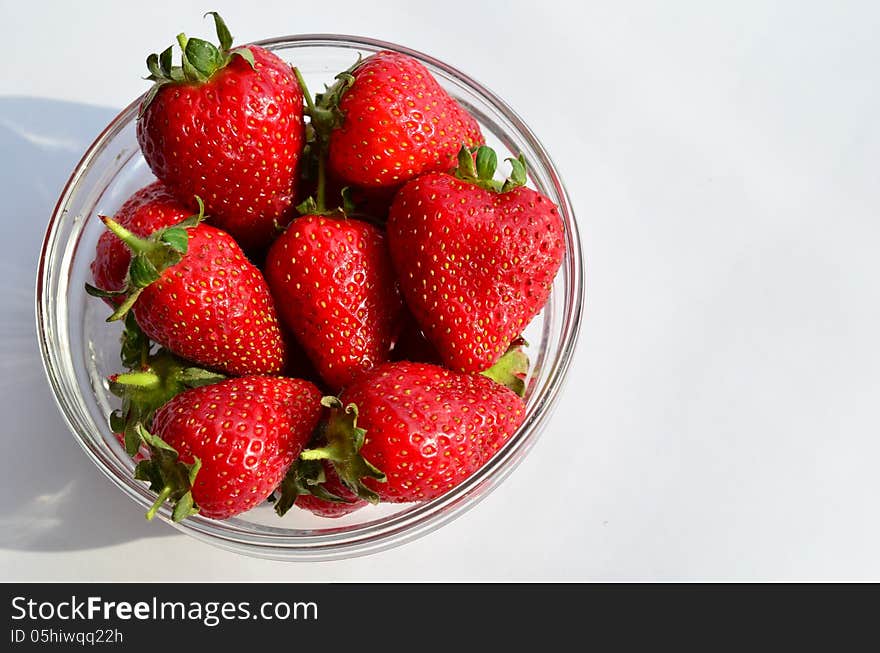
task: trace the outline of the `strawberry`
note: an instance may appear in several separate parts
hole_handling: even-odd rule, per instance
[[[109,321],[120,319],[131,309],[138,324],[147,337],[176,354],[202,366],[234,375],[278,373],[286,362],[286,348],[269,289],[259,269],[250,263],[234,239],[227,233],[200,221],[202,213],[174,226],[159,230],[147,238],[140,238],[109,218],[103,218],[106,225],[133,253],[125,289],[115,294],[87,286],[89,293],[104,297],[122,294],[126,299],[110,317]]]
[[[272,245],[266,259],[265,274],[284,324],[306,351],[322,379],[335,391],[347,385],[365,370],[388,360],[391,343],[402,308],[383,232],[371,224],[351,219],[318,215],[306,215],[293,221],[289,227]]]
[[[513,176],[503,183],[493,179],[497,160],[494,151],[484,146],[477,149],[476,164],[470,152],[462,147],[457,174],[430,173],[404,184],[391,206],[387,228],[389,248],[404,298],[420,326],[448,367],[460,371],[480,371],[493,365],[545,304],[564,255],[563,225],[556,206],[547,197],[523,185],[527,179],[524,160],[512,160]]]
[[[246,511],[267,499],[282,480],[316,427],[321,413],[320,392],[313,384],[301,380],[279,377],[251,376],[231,379],[185,391],[173,398],[155,413],[150,431],[139,425],[138,431],[151,452],[150,460],[139,463],[135,471],[136,478],[149,481],[159,496],[147,515],[151,518],[167,498],[175,503],[173,518],[177,521],[197,512],[213,519],[225,519]]]
[[[328,122],[328,117],[335,117],[335,128],[329,138],[329,168],[331,173],[347,183],[365,187],[394,187],[425,172],[450,170],[455,164],[455,157],[461,145],[474,146],[485,143],[479,126],[472,116],[457,103],[420,62],[410,56],[383,50],[365,59],[338,77],[339,82],[318,98],[318,113],[311,112],[313,123]]]
[[[355,511],[367,505],[367,501],[361,498],[342,482],[331,463],[325,460],[316,460],[310,461],[298,460],[292,467],[279,487],[280,494],[275,503],[275,510],[279,516],[283,516],[293,504],[318,516],[328,518],[338,518]]]
[[[332,464],[323,461],[324,474],[326,479],[322,484],[323,490],[339,499],[330,499],[322,498],[313,493],[298,495],[295,504],[298,508],[308,511],[318,516],[326,518],[337,518],[347,515],[368,505],[368,501],[361,499],[341,481]]]
[[[197,38],[177,37],[182,51],[182,66],[172,66],[172,47],[146,60],[154,85],[143,102],[136,132],[144,157],[154,174],[183,202],[194,209],[193,196],[198,194],[205,202],[212,222],[234,236],[246,251],[252,252],[266,247],[274,235],[274,223],[285,224],[293,217],[294,191],[304,139],[302,93],[290,66],[274,54],[254,44],[232,49],[232,37],[219,15],[213,12],[221,48]]]
[[[114,216],[116,222],[138,236],[145,237],[161,228],[168,227],[183,221],[191,214],[161,183],[157,181],[139,190],[128,199]],[[124,288],[131,257],[130,250],[116,237],[108,231],[103,233],[98,240],[95,257],[91,264],[91,270],[96,286],[108,291],[119,291]],[[122,301],[121,297],[107,297],[108,302],[116,304]]]
[[[325,430],[326,446],[304,450],[301,460],[331,460],[340,478],[363,499],[372,501],[409,502],[430,500],[453,488],[479,469],[514,433],[524,418],[525,404],[515,392],[482,375],[458,373],[439,366],[421,363],[397,362],[380,366],[364,374],[342,392],[339,398],[325,397],[322,402],[332,410]]]
[[[156,349],[134,320],[133,313],[128,313],[126,317],[124,329],[121,340],[121,361],[129,371],[109,376],[108,383],[110,391],[122,399],[121,408],[111,413],[109,421],[111,428],[119,441],[136,462],[145,456],[145,448],[136,428],[139,424],[149,429],[155,411],[175,396],[186,389],[218,382],[224,379],[223,375],[197,367],[188,362],[178,358],[163,348]]]

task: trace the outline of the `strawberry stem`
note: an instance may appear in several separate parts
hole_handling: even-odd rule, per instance
[[[156,500],[152,505],[145,515],[147,520],[150,521],[154,518],[156,514],[161,507],[170,496],[173,491],[172,487],[166,485],[158,495]]]
[[[292,68],[304,97],[309,114],[316,112],[316,108],[310,92],[299,69],[295,67]]]
[[[303,94],[306,105],[306,114],[310,116],[313,124],[317,148],[316,154],[317,166],[317,186],[315,194],[315,200],[316,212],[320,214],[326,211],[325,199],[326,189],[326,163],[329,132],[320,126],[321,119],[317,117],[320,111],[316,106],[312,96],[299,69],[294,66],[293,71]]]
[[[127,245],[130,250],[135,254],[148,254],[156,250],[156,244],[137,236],[128,230],[111,218],[106,216],[101,216],[102,221],[108,229]]]
[[[142,371],[140,372],[132,372],[115,375],[110,379],[116,384],[141,388],[153,388],[158,387],[161,382],[161,378],[153,371]]]

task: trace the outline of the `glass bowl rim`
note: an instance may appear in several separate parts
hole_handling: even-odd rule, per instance
[[[364,555],[389,548],[417,538],[447,523],[475,505],[490,492],[486,491],[469,495],[470,489],[491,480],[491,491],[512,472],[534,443],[536,436],[546,424],[562,388],[579,338],[584,300],[584,265],[578,228],[567,191],[553,161],[531,129],[498,95],[456,68],[422,52],[387,41],[353,35],[315,33],[283,36],[251,42],[266,49],[331,46],[351,49],[390,50],[406,54],[439,69],[475,94],[506,118],[540,158],[540,164],[549,175],[560,202],[559,209],[565,224],[567,247],[564,265],[568,266],[570,285],[564,304],[563,333],[541,396],[521,426],[500,451],[475,473],[444,495],[394,515],[364,524],[291,537],[280,533],[257,533],[229,527],[229,523],[203,519],[172,523],[165,509],[159,516],[180,531],[219,547],[255,557],[288,560],[336,559]],[[144,93],[122,110],[95,139],[76,166],[59,197],[49,222],[41,249],[37,275],[35,313],[42,363],[56,402],[70,430],[93,463],[118,487],[144,508],[150,506],[139,481],[118,475],[73,417],[77,413],[68,404],[63,371],[50,344],[52,337],[47,319],[51,298],[47,292],[50,257],[69,202],[81,179],[104,148],[135,116]]]

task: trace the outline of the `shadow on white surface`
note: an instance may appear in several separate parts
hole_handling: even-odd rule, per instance
[[[0,409],[2,416],[3,445],[0,466],[3,490],[0,494],[0,548],[39,551],[87,549],[150,536],[171,534],[171,530],[159,523],[147,524],[139,508],[115,489],[88,460],[74,440],[56,406],[42,368],[34,323],[34,296],[36,268],[45,227],[63,186],[85,149],[116,114],[113,109],[35,98],[0,97],[0,193],[4,209],[0,227],[0,274],[2,293],[0,324]]]

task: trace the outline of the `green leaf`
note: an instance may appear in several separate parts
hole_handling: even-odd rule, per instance
[[[210,78],[224,63],[224,57],[214,45],[207,41],[196,38],[190,38],[187,42],[184,59],[206,79]]]
[[[304,495],[311,495],[332,503],[350,503],[344,499],[328,491],[323,485],[326,480],[323,463],[319,460],[306,460],[298,459],[290,468],[278,489],[278,496],[275,502],[275,511],[280,516],[284,516],[294,504],[298,497]]]
[[[160,274],[153,263],[147,255],[143,254],[139,254],[133,257],[129,271],[129,276],[131,285],[136,288],[145,288],[160,278]]]
[[[199,511],[194,502],[191,491],[186,491],[175,503],[172,512],[172,520],[175,522],[179,522],[190,516],[198,513]]]
[[[514,344],[508,350],[493,366],[480,374],[508,388],[521,397],[525,396],[526,384],[526,379],[530,363],[528,357],[522,350],[522,344]]]
[[[148,69],[151,74],[149,78],[155,81],[161,80],[164,76],[160,66],[159,56],[154,53],[147,56],[146,64]]]
[[[218,12],[213,11],[211,12],[207,12],[203,17],[210,15],[213,16],[215,24],[217,36],[222,50],[225,51],[229,50],[233,42],[233,38],[226,24]]]
[[[178,375],[180,382],[188,388],[194,388],[217,383],[227,378],[225,375],[213,371],[195,367],[189,367],[180,371]]]
[[[135,425],[135,430],[144,442],[144,443],[154,449],[159,449],[171,452],[176,455],[177,451],[158,436],[154,435],[147,430],[142,424]]]
[[[174,226],[180,227],[189,228],[196,226],[205,219],[205,206],[203,201],[199,195],[193,195],[194,198],[198,206],[198,211],[196,214],[189,216]]]
[[[123,435],[124,445],[127,455],[134,457],[140,450],[141,438],[133,426],[139,422],[127,419],[123,429],[120,431]]]
[[[314,197],[310,196],[303,201],[295,207],[297,211],[301,216],[310,215],[314,215],[318,210],[317,203]]]
[[[187,477],[191,486],[194,483],[197,475],[201,468],[202,464],[201,459],[196,456],[193,456],[194,461],[189,467],[189,468]]]
[[[176,226],[164,230],[161,234],[160,240],[170,246],[176,251],[184,255],[188,250],[188,236],[186,227]]]
[[[230,59],[233,56],[238,56],[245,60],[254,70],[256,66],[254,56],[251,50],[247,47],[242,47],[231,51],[229,54]]]
[[[477,171],[472,154],[469,148],[463,145],[460,149],[457,156],[458,162],[457,176],[464,180],[478,179]]]
[[[171,78],[173,46],[170,46],[160,53],[159,58],[160,71],[165,78]]]
[[[115,410],[111,412],[109,419],[109,425],[111,429],[114,433],[122,433],[125,428],[125,419],[120,410]]]
[[[506,192],[514,188],[524,186],[527,182],[527,166],[524,155],[520,154],[516,159],[512,158],[505,159],[511,164],[512,169],[510,175],[502,187],[501,192]]]
[[[126,290],[110,291],[101,289],[88,283],[87,282],[84,286],[87,293],[91,296],[101,298],[113,298],[123,296],[127,294]]]
[[[184,81],[195,82],[202,82],[206,81],[206,77],[190,62],[187,54],[188,38],[182,33],[177,35],[177,40],[182,52],[181,60],[183,77]]]
[[[493,179],[497,166],[497,156],[493,149],[486,146],[481,146],[477,149],[476,158],[476,167],[477,177],[484,180],[489,180]]]
[[[139,120],[144,114],[146,110],[155,98],[156,95],[164,84],[156,82],[147,92],[139,108],[138,115]]]
[[[152,345],[149,339],[140,328],[135,319],[133,313],[128,313],[125,317],[125,326],[121,338],[121,347],[120,354],[123,365],[129,369],[141,369],[146,366]]]
[[[134,473],[134,479],[146,481],[150,483],[150,489],[159,492],[162,488],[162,479],[156,464],[151,460],[142,460],[137,463]]]
[[[167,499],[173,503],[172,519],[177,522],[199,511],[194,502],[191,491],[197,475],[201,467],[201,461],[195,457],[192,465],[181,462],[177,451],[166,443],[159,437],[150,433],[138,423],[135,428],[142,440],[150,449],[150,459],[139,462],[136,466],[134,475],[135,479],[149,481],[151,490],[158,492],[156,500],[146,514],[147,519],[152,519]]]

